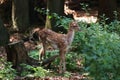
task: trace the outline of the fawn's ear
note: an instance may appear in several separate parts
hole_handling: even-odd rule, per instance
[[[40,28],[36,28],[32,30],[33,33],[41,30]]]
[[[38,32],[40,29],[41,28],[35,28],[34,30],[33,28],[31,35],[30,40],[35,41],[39,41],[39,37]]]
[[[37,32],[34,32],[32,35],[32,40],[35,41],[39,41],[39,36]]]

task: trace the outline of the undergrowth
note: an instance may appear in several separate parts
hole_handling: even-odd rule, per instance
[[[83,22],[78,22],[79,25],[81,29],[81,31],[76,33],[75,36],[74,40],[71,46],[70,52],[66,54],[66,62],[67,70],[70,71],[75,70],[79,72],[81,75],[83,72],[86,73],[88,74],[86,75],[90,77],[90,80],[119,80],[120,78],[120,58],[119,59],[120,53],[120,37],[119,32],[120,34],[120,27],[119,29],[120,23],[120,21],[119,20],[115,20],[109,24],[104,23],[109,19],[104,18],[102,18],[106,20],[102,20],[101,22],[91,23],[88,25],[87,23]],[[58,54],[58,51],[48,51],[46,55],[47,55],[47,58],[56,54]],[[58,69],[59,62],[59,58],[57,58],[51,65],[57,67]],[[79,62],[79,66],[78,64]],[[81,71],[82,69],[82,73]]]
[[[105,23],[107,19],[106,18],[102,18],[105,19],[100,22],[92,23],[88,24],[84,22],[78,22],[79,25],[81,29],[81,31],[76,33],[72,44],[70,50],[66,55],[66,63],[67,71],[73,71],[77,72],[81,74],[84,72],[85,73],[90,77],[90,80],[120,80],[120,57],[119,59],[120,53],[120,21],[116,19],[117,20],[115,20],[109,24],[107,24]],[[21,74],[21,76],[27,76],[28,74],[32,74],[33,76],[40,77],[44,77],[48,76],[51,71],[49,70],[43,69],[45,68],[40,66],[36,67],[35,67],[27,65],[22,65],[24,68]],[[11,63],[4,62],[5,66],[0,72],[0,78],[6,78],[4,79],[10,78],[14,78],[16,73],[14,72],[16,71],[11,68]],[[70,19],[66,19],[66,17],[58,18],[60,19],[57,23],[57,25],[65,25],[65,28],[68,29],[67,27],[69,22],[71,21]],[[59,53],[59,51],[57,50],[50,50],[52,51],[47,51],[46,55],[47,57],[45,58],[49,58],[49,57]],[[56,58],[54,62],[50,63],[53,68],[54,69],[59,67],[59,58]],[[30,53],[30,56],[36,59],[38,59],[38,57],[39,51],[35,50]],[[69,72],[67,72],[64,76],[68,77],[69,76],[70,76]],[[63,21],[64,22],[63,24],[59,24]],[[81,71],[82,69],[82,73]]]
[[[13,80],[16,76],[16,70],[12,68],[12,63],[8,62],[1,58],[0,61],[0,80]]]

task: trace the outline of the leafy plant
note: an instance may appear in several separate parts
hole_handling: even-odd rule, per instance
[[[56,25],[62,26],[66,29],[70,28],[69,27],[69,23],[73,20],[70,18],[68,18],[64,16],[62,16],[57,20]]]
[[[6,62],[4,59],[0,59],[1,64],[0,65],[0,79],[5,80],[13,80],[14,79],[16,75],[16,71],[12,68],[12,64],[10,62]]]
[[[120,35],[120,21],[116,20],[115,20],[108,25],[110,26],[107,26],[107,31],[109,32],[118,33],[116,34]]]
[[[37,50],[33,50],[29,52],[29,56],[33,58],[38,60],[39,58],[39,50],[35,49]]]
[[[76,51],[77,49],[77,53],[82,53],[83,57],[84,55],[85,61],[84,63],[85,71],[89,72],[89,74],[92,78],[93,76],[93,80],[118,80],[120,79],[119,74],[120,76],[120,62],[119,64],[120,57],[119,59],[120,53],[119,54],[120,50],[120,39],[119,35],[118,35],[115,33],[111,33],[106,31],[106,28],[105,28],[101,25],[98,23],[93,23],[89,25],[91,26],[87,27],[84,23],[79,23],[82,25],[84,25],[84,27],[81,26],[82,30],[81,32],[76,34],[76,36],[74,40],[74,44],[72,45],[75,49]]]
[[[120,32],[120,21],[118,19],[118,13],[119,12],[115,11],[113,12],[114,16],[115,19],[111,22],[108,24],[105,23],[110,19],[108,18],[106,18],[104,13],[101,17],[100,15],[100,26],[101,24],[104,28],[105,30],[106,28],[106,31],[111,32],[115,33],[114,32],[118,34],[119,36]]]
[[[65,72],[64,74],[64,78],[65,77],[69,78],[71,75],[71,73],[69,72]]]
[[[89,5],[84,3],[80,3],[80,5],[81,5],[83,10],[87,13],[88,16],[89,14],[89,9],[90,11]]]
[[[22,69],[21,73],[20,71],[20,76],[26,76],[34,73],[34,69],[33,71],[34,67],[33,66],[22,63],[21,65],[20,63],[20,65]]]
[[[41,8],[35,7],[34,10],[42,14],[44,14],[44,15],[49,13],[49,10],[44,9],[46,8]]]
[[[66,54],[66,64],[67,70],[72,71],[80,70],[79,66],[77,64],[77,60],[81,58],[81,55],[74,52],[70,52]]]
[[[49,71],[46,70],[39,66],[38,67],[34,67],[26,64],[21,64],[22,68],[23,68],[22,71],[21,76],[27,76],[32,75],[34,77],[38,77],[43,78],[47,76],[49,72]]]
[[[41,67],[36,67],[35,69],[34,67],[35,74],[34,72],[34,76],[42,78],[46,77],[48,75],[49,71],[46,70]]]

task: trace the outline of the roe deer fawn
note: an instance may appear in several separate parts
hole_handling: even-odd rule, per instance
[[[64,73],[66,69],[65,56],[66,52],[67,54],[68,49],[70,46],[73,40],[74,36],[74,32],[80,30],[80,28],[77,23],[78,22],[72,21],[69,25],[68,33],[67,34],[63,34],[57,33],[49,29],[43,28],[45,29],[41,29],[39,28],[34,31],[35,33],[36,34],[37,34],[39,38],[42,42],[43,48],[41,49],[42,51],[41,52],[43,53],[40,54],[41,56],[40,55],[41,59],[44,54],[45,56],[46,48],[46,44],[50,44],[53,48],[58,48],[59,50],[60,63],[59,67],[60,65],[59,69],[59,73]]]

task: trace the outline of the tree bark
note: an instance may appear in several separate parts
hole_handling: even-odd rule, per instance
[[[24,63],[32,65],[40,65],[39,61],[29,57],[25,47],[24,44],[24,43],[22,40],[20,41],[8,44],[7,48],[6,46],[7,57],[7,61],[9,61],[13,63],[13,67],[15,68],[20,67],[18,66],[22,63]]]
[[[55,13],[59,15],[59,16],[63,16],[64,14],[64,1],[66,0],[48,0],[47,3],[47,9],[49,10],[49,14],[47,14],[46,21],[46,27],[51,28],[53,29],[51,30],[57,31],[58,28],[57,28],[55,24],[56,24],[56,20],[53,18],[49,19],[49,16],[51,16],[51,14]]]
[[[27,58],[28,58],[27,52],[25,48],[23,43],[21,42],[16,42],[14,43],[10,43],[6,49],[7,53],[7,60],[13,63],[13,66],[16,67],[21,63],[26,63],[27,62]]]
[[[13,29],[24,32],[29,26],[29,2],[28,1],[30,0],[12,0],[12,19],[13,25]]]
[[[0,46],[6,46],[9,42],[9,35],[7,30],[4,26],[2,21],[0,17]]]
[[[99,17],[98,15],[99,19],[101,15],[102,16],[104,13],[105,15],[105,17],[109,18],[108,23],[114,20],[114,16],[115,16],[113,12],[116,11],[117,11],[117,4],[116,0],[99,0],[99,9],[98,13]]]
[[[50,13],[57,13],[59,15],[63,15],[64,13],[64,0],[48,0],[48,5],[47,3],[48,8],[50,11]]]

